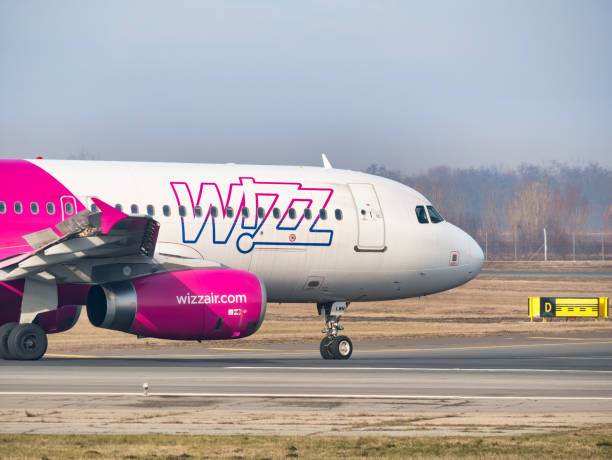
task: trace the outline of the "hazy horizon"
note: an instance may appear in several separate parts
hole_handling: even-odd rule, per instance
[[[578,167],[594,163],[612,169],[612,2],[603,0],[481,1],[389,2],[263,2],[63,1],[52,2],[0,0],[0,157],[68,158],[83,155],[104,160],[133,160],[321,165],[320,153],[325,152],[335,167],[362,170],[374,163],[413,174],[441,164],[456,168],[496,166],[511,169],[524,162],[543,166],[556,161]]]

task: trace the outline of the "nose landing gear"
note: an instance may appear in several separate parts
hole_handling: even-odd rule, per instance
[[[352,354],[353,348],[351,340],[346,336],[337,334],[344,329],[341,323],[341,316],[345,313],[347,306],[347,302],[334,302],[332,303],[317,304],[318,313],[324,320],[325,326],[322,331],[325,335],[320,344],[320,352],[323,359],[349,359]]]

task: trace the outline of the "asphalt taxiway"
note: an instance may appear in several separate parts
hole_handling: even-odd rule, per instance
[[[612,400],[612,336],[599,335],[592,337],[528,337],[524,336],[473,338],[451,338],[405,341],[356,343],[354,355],[347,361],[321,360],[315,344],[291,345],[249,348],[245,347],[223,348],[208,344],[199,347],[168,350],[149,350],[63,354],[50,354],[37,362],[0,361],[0,393],[141,393],[143,384],[147,382],[150,394],[187,395],[226,395],[316,397],[359,397],[404,398],[408,397],[585,398],[602,398]]]

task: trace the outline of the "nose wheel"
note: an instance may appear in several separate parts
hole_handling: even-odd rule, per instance
[[[352,341],[346,336],[339,336],[334,338],[326,337],[321,341],[320,348],[321,356],[325,359],[349,359],[352,354],[353,348]]]
[[[320,352],[323,359],[349,359],[353,351],[353,345],[351,340],[346,336],[337,334],[345,328],[341,324],[341,316],[345,313],[347,306],[347,302],[332,302],[334,303],[318,304],[317,306],[319,313],[325,322],[325,327],[322,331],[325,335],[320,344]]]

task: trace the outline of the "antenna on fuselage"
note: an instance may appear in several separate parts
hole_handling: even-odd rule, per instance
[[[322,153],[322,155],[323,167],[326,169],[332,169],[332,166],[327,157],[325,153]]]

